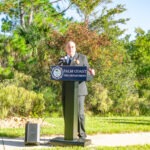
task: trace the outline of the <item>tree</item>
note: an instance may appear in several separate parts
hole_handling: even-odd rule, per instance
[[[134,31],[136,31],[136,39],[131,42],[127,47],[129,49],[128,51],[131,56],[132,59],[135,65],[136,69],[137,82],[137,86],[139,90],[139,96],[141,97],[145,97],[149,102],[150,98],[150,64],[150,31],[146,32],[140,28],[138,28]]]
[[[96,13],[94,12],[95,10],[95,9],[103,3],[108,3],[112,1],[110,0],[92,0],[94,1],[88,0],[81,0],[83,1],[79,0],[70,0],[72,3],[76,5],[78,12],[81,16],[83,16],[84,19],[83,19],[85,23],[89,24],[90,18],[93,14],[93,12]]]
[[[54,0],[50,2],[48,0],[44,1],[37,0],[28,1],[22,0],[18,1],[14,0],[8,1],[0,1],[0,10],[6,13],[11,22],[15,26],[11,35],[7,38],[1,40],[0,49],[2,50],[0,54],[0,61],[2,65],[0,72],[2,73],[4,68],[13,73],[17,71],[31,77],[33,82],[32,89],[37,92],[42,92],[46,101],[50,103],[53,106],[45,109],[48,111],[58,105],[60,104],[53,102],[57,99],[60,99],[60,83],[51,81],[49,78],[49,67],[54,64],[57,64],[58,59],[61,55],[65,55],[64,48],[64,43],[68,40],[74,40],[77,44],[77,50],[88,56],[89,62],[91,67],[94,67],[97,73],[92,83],[94,86],[88,83],[89,89],[89,96],[87,102],[88,108],[97,113],[106,113],[111,111],[113,113],[126,113],[131,114],[137,107],[128,108],[126,107],[128,103],[135,105],[137,101],[132,102],[136,90],[134,86],[135,80],[135,74],[134,65],[131,61],[130,57],[124,47],[124,42],[118,38],[124,32],[118,27],[118,23],[126,23],[126,19],[115,20],[113,16],[125,11],[125,8],[121,4],[112,9],[103,8],[102,12],[93,17],[97,7],[104,2],[109,2],[106,0],[101,1],[99,0],[95,0],[90,3],[86,3],[87,1],[70,0],[68,7],[59,12],[54,9],[51,4],[58,2]],[[64,19],[64,12],[72,6],[77,8],[84,17],[81,23],[71,20]],[[52,96],[48,96],[49,92],[54,94]],[[49,102],[49,98],[53,99]],[[20,23],[17,22],[19,18]],[[9,78],[13,76],[6,76]],[[96,103],[97,98],[99,101]]]
[[[107,9],[107,7],[104,7],[101,14],[98,18],[94,19],[94,20],[90,25],[90,26],[92,29],[97,31],[97,32],[105,34],[112,39],[113,39],[120,36],[121,35],[125,32],[125,30],[121,30],[118,25],[119,24],[124,24],[130,19],[128,18],[125,19],[123,18],[116,20],[115,21],[115,16],[126,11],[126,10],[123,5],[117,5],[115,8]]]
[[[52,21],[52,17],[53,18],[55,17],[52,15],[56,14],[56,13],[55,9],[54,9],[49,1],[50,0],[29,0],[31,1],[23,0],[10,0],[8,1],[1,1],[0,4],[0,11],[4,13],[11,21],[14,28],[18,25],[24,28],[28,27],[30,25],[35,22],[41,25],[47,23],[50,27],[50,25],[54,25],[59,22],[58,21],[57,19]]]
[[[7,16],[5,16],[7,17],[2,19],[2,24],[1,28],[2,32],[10,32],[12,28],[12,23]]]

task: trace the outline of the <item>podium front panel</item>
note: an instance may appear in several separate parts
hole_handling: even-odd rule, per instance
[[[85,66],[51,66],[51,79],[54,80],[70,81],[86,81],[87,77],[87,67]]]

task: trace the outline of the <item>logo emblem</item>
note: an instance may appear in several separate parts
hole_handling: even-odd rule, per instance
[[[52,73],[52,78],[56,79],[57,80],[61,78],[62,78],[63,72],[61,67],[57,66],[53,68],[52,67],[52,71],[51,75]]]

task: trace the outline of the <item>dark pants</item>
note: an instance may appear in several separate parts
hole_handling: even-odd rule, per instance
[[[84,106],[85,96],[78,96],[78,136],[81,137],[86,138],[85,127],[85,121],[84,110]]]

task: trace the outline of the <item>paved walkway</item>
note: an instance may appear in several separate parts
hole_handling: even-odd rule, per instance
[[[145,133],[141,132],[143,133],[139,133],[121,134],[101,134],[90,136],[88,136],[88,139],[91,139],[92,143],[90,146],[95,146],[93,147],[100,146],[120,146],[135,145],[139,145],[150,144],[150,132]],[[38,149],[46,149],[51,147],[52,146],[48,144],[49,140],[54,138],[57,136],[53,136],[49,137],[41,137],[40,141],[40,145],[38,146],[25,146],[24,143],[24,138],[8,138],[0,137],[0,150],[21,150]]]

